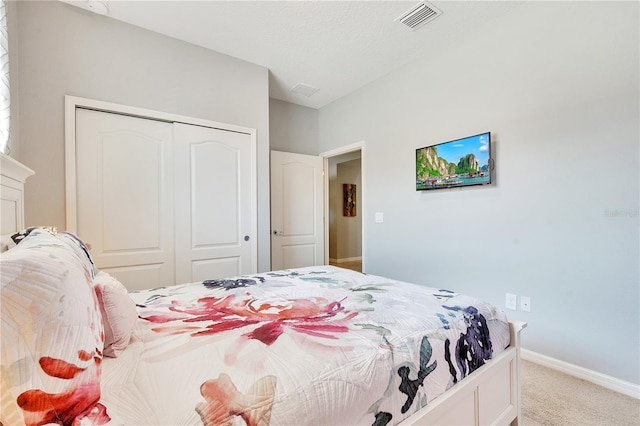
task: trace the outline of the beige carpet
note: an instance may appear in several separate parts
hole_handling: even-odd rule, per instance
[[[526,426],[547,425],[574,425],[578,426],[587,425],[615,426],[622,425],[640,425],[640,400],[615,392],[591,383],[542,366],[528,361],[522,361],[522,425]]]

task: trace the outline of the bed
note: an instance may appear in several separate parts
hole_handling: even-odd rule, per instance
[[[525,323],[508,322],[504,312],[475,298],[445,289],[431,288],[329,266],[310,267],[189,283],[128,293],[116,279],[95,268],[87,247],[73,234],[38,228],[17,235],[18,244],[2,255],[2,351],[0,375],[2,390],[0,422],[4,425],[79,424],[175,425],[179,424],[230,425],[313,425],[518,424],[520,408],[519,383],[519,335]]]

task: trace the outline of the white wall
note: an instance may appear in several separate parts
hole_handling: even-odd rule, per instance
[[[72,95],[238,125],[257,129],[258,145],[258,267],[261,272],[270,269],[269,163],[269,123],[268,72],[265,68],[82,10],[57,1],[24,1],[9,9],[13,32],[8,36],[19,44],[11,53],[11,62],[17,61],[18,73],[12,75],[12,84],[18,84],[18,96],[12,112],[18,119],[19,140],[14,141],[16,158],[37,172],[26,184],[26,224],[31,225],[51,225],[65,229],[64,156],[64,94]]]
[[[640,383],[639,213],[639,6],[637,2],[529,2],[482,28],[440,56],[433,56],[385,77],[319,110],[319,152],[365,140],[367,149],[365,230],[366,272],[469,293],[503,306],[506,291],[531,297],[532,313],[508,311],[510,317],[529,322],[523,338],[525,348],[633,383]],[[494,187],[415,192],[415,148],[492,130],[495,145],[497,183]],[[374,212],[384,212],[385,223],[374,224]]]
[[[290,103],[276,99],[270,98],[269,103],[269,114],[270,146],[272,150],[297,153],[301,154],[314,155],[318,155],[318,111],[315,109]]]

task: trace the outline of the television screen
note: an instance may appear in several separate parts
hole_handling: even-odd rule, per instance
[[[490,140],[490,132],[480,134],[421,148],[416,150],[416,190],[426,190],[490,184],[492,166]]]

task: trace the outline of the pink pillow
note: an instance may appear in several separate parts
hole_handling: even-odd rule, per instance
[[[105,336],[104,349],[104,355],[110,357],[117,357],[128,346],[135,323],[137,319],[137,313],[134,302],[130,297],[127,290],[122,283],[104,271],[100,271],[94,279],[94,287],[99,303],[102,316]]]

